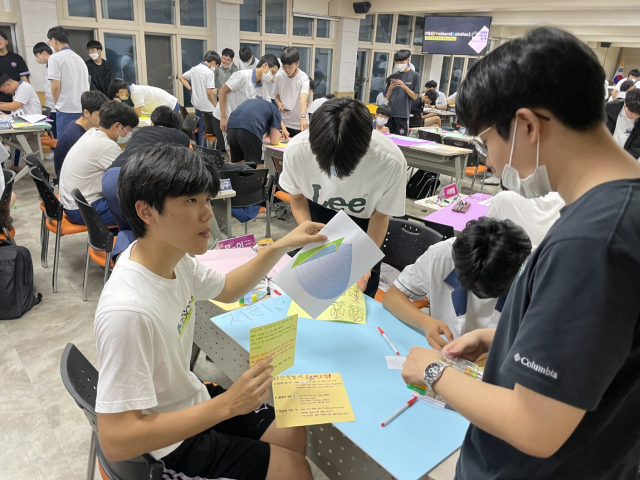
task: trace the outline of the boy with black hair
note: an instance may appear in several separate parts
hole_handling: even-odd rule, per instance
[[[100,215],[107,225],[115,225],[115,221],[104,198],[102,191],[102,177],[105,170],[109,167],[122,151],[119,144],[128,142],[131,137],[132,131],[138,124],[138,117],[132,108],[117,101],[107,101],[100,109],[99,116],[100,120],[98,128],[91,128],[81,137],[69,151],[61,168],[59,179],[59,188],[60,200],[64,208],[66,215],[70,222],[77,224],[84,225],[84,221],[71,194],[74,189],[78,188],[88,202]]]
[[[430,80],[425,83],[426,92],[423,95],[423,99],[427,92],[432,90],[436,92],[437,97],[434,103],[436,109],[445,110],[447,109],[447,99],[443,92],[437,91],[437,82],[434,80]]]
[[[56,148],[54,152],[54,166],[57,178],[59,178],[62,166],[69,151],[86,132],[92,128],[98,128],[100,123],[100,110],[103,104],[107,103],[110,100],[102,92],[96,91],[85,91],[81,97],[81,104],[83,111],[82,116],[67,126],[64,133],[59,137]]]
[[[282,115],[282,120],[286,128],[289,137],[294,137],[302,131],[306,130],[309,125],[307,117],[308,100],[309,92],[309,78],[306,73],[299,69],[299,53],[295,47],[285,47],[282,51],[280,59],[282,63],[282,69],[276,74],[273,92],[276,104]]]
[[[44,87],[46,102],[46,106],[52,110],[48,118],[52,120],[50,134],[52,138],[58,138],[57,131],[56,116],[55,103],[51,91],[51,83],[48,77],[48,62],[49,58],[53,53],[52,49],[44,42],[37,42],[32,49],[37,63],[45,66],[44,81]]]
[[[263,140],[264,134],[269,134],[271,145],[279,145],[281,137],[281,131],[283,127],[280,113],[273,103],[256,98],[247,100],[238,106],[229,117],[226,134],[229,146],[231,163],[235,163],[248,161],[258,164],[262,163]]]
[[[635,87],[635,81],[631,80],[624,79],[620,85],[620,91],[615,99],[612,95],[608,98],[608,104],[617,100],[624,100],[627,92]]]
[[[96,407],[100,445],[107,458],[119,462],[148,452],[161,461],[171,475],[194,478],[280,479],[313,480],[306,458],[306,431],[304,427],[276,428],[274,408],[265,404],[272,381],[271,358],[264,359],[246,371],[227,391],[218,385],[201,383],[188,367],[194,338],[195,301],[213,299],[225,302],[241,297],[257,284],[287,251],[313,242],[326,241],[326,236],[318,233],[323,224],[306,222],[261,252],[259,256],[226,275],[207,268],[192,257],[206,251],[210,232],[209,223],[213,216],[210,200],[218,194],[220,179],[213,164],[193,151],[166,144],[140,148],[122,170],[117,192],[123,212],[137,239],[119,258],[112,275],[102,292],[95,318],[95,329],[100,375],[97,388]]]
[[[402,321],[425,332],[427,342],[432,348],[440,350],[449,342],[468,332],[481,328],[492,328],[496,326],[512,282],[533,247],[525,231],[510,220],[500,220],[488,217],[482,218],[470,221],[460,235],[433,245],[411,265],[405,267],[383,298],[383,306]],[[429,297],[430,315],[421,311],[411,302]]]
[[[431,112],[426,114],[422,113],[422,107],[420,110],[421,116],[423,120],[423,127],[432,126],[441,127],[441,118],[435,113]],[[435,89],[427,90],[420,101],[421,107],[423,102],[425,107],[434,107],[438,99],[438,93]]]
[[[10,78],[17,81],[21,80],[29,82],[30,72],[24,59],[18,54],[8,50],[9,40],[5,33],[0,32],[0,75],[3,74],[9,75]],[[10,102],[12,97],[0,92],[0,102]]]
[[[636,159],[640,158],[640,129],[636,128],[638,124],[637,120],[640,118],[640,89],[627,90],[624,101],[619,98],[605,105],[607,127],[612,134],[615,141]]]
[[[399,148],[381,133],[372,130],[371,115],[364,103],[347,97],[330,99],[315,112],[309,129],[291,140],[284,153],[283,170],[279,182],[282,189],[291,194],[291,210],[298,224],[308,220],[326,223],[342,209],[379,246],[384,242],[390,217],[404,215],[405,207],[406,161]],[[360,289],[366,294],[374,298],[379,283],[380,263],[358,281]]]
[[[255,68],[257,63],[258,59],[254,56],[251,48],[247,46],[240,47],[239,56],[241,61],[240,70],[245,70]]]
[[[374,127],[378,132],[383,133],[389,133],[389,128],[386,126],[388,122],[391,115],[391,108],[387,105],[382,105],[377,107],[375,116]]]
[[[116,78],[111,66],[107,60],[102,58],[102,54],[103,48],[101,43],[95,39],[88,42],[86,47],[90,58],[86,63],[89,72],[90,80],[90,90],[96,90],[108,95],[110,82]]]
[[[205,127],[204,116],[211,116],[214,109],[217,103],[215,96],[217,92],[215,84],[215,76],[212,69],[216,68],[220,65],[221,59],[217,52],[213,51],[208,51],[204,57],[203,62],[187,71],[179,78],[184,87],[191,92],[191,103],[195,109],[195,113],[198,118],[198,131],[196,134],[196,143],[201,145],[204,143]]]
[[[48,70],[48,78],[51,83],[51,89],[56,108],[57,134],[62,135],[67,125],[78,119],[82,114],[81,98],[82,93],[89,90],[89,74],[87,65],[81,57],[69,48],[69,33],[61,26],[52,27],[47,33],[49,46],[57,53],[49,57]]]
[[[109,98],[121,102],[126,102],[130,99],[133,104],[133,109],[138,116],[143,115],[151,115],[156,108],[160,106],[166,106],[180,113],[180,105],[177,98],[161,88],[148,85],[138,85],[134,84],[128,85],[124,80],[116,78],[109,84]]]
[[[453,408],[471,422],[461,450],[456,472],[457,480],[634,479],[638,471],[640,410],[640,303],[636,288],[640,281],[640,165],[617,144],[605,127],[602,91],[605,74],[592,49],[572,35],[556,28],[543,27],[502,45],[477,62],[460,86],[456,102],[456,113],[471,135],[478,137],[475,145],[508,189],[531,199],[556,190],[567,204],[560,217],[530,256],[514,281],[496,329],[480,329],[466,334],[444,347],[446,355],[474,360],[491,348],[481,383],[442,363],[442,351],[413,347],[401,372],[405,381],[429,386]],[[580,89],[574,89],[575,78],[581,78]]]
[[[233,50],[229,48],[224,48],[221,53],[221,62],[218,67],[214,70],[215,80],[215,88],[220,90],[233,74],[239,70],[237,65],[233,61],[235,54]]]
[[[386,97],[392,110],[392,115],[388,124],[390,133],[408,136],[409,130],[409,121],[410,113],[413,101],[418,97],[420,90],[420,75],[413,70],[409,69],[408,65],[410,56],[410,50],[403,49],[398,51],[394,54],[395,69],[399,72],[394,74],[390,78]]]
[[[640,70],[636,69],[633,69],[629,71],[627,78],[624,78],[617,83],[611,93],[611,96],[614,100],[618,98],[618,95],[621,91],[622,84],[627,80],[631,81],[635,84],[640,78]]]

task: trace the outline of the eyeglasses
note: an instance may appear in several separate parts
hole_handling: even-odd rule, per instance
[[[473,145],[477,153],[485,158],[488,157],[488,148],[485,141],[480,137],[493,128],[493,126],[488,128],[473,138],[471,142]],[[532,112],[539,118],[546,121],[551,121],[550,117],[540,114],[536,112]]]

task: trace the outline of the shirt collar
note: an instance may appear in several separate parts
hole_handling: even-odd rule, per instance
[[[252,71],[252,81],[255,85],[257,87],[262,87],[262,81],[256,83],[256,70],[255,67]]]
[[[445,278],[444,282],[448,285],[453,288],[451,295],[455,312],[458,317],[466,314],[467,310],[468,291],[463,288],[458,280],[455,269]],[[502,312],[504,306],[507,298],[507,294],[498,298],[496,305],[494,309],[499,312]]]
[[[68,50],[66,49],[70,50],[70,47],[68,46],[66,46],[62,48],[61,49],[60,51],[64,50]]]

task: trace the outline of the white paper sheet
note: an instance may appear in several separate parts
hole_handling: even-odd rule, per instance
[[[37,114],[30,115],[20,114],[19,117],[26,121],[30,123],[37,123],[47,118],[45,115]]]
[[[402,356],[385,356],[386,361],[387,365],[387,368],[393,370],[402,370],[404,364],[406,360],[406,357]]]
[[[479,204],[480,205],[489,207],[493,200],[493,198],[489,198],[489,199],[484,200],[480,202],[478,202]]]
[[[326,242],[307,245],[274,277],[274,281],[299,305],[315,319],[325,310],[343,293],[384,257],[377,245],[341,210],[321,231],[329,238]]]

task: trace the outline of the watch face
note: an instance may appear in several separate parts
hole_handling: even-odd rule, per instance
[[[430,378],[435,378],[438,374],[441,368],[437,363],[432,363],[427,369],[427,376]]]

